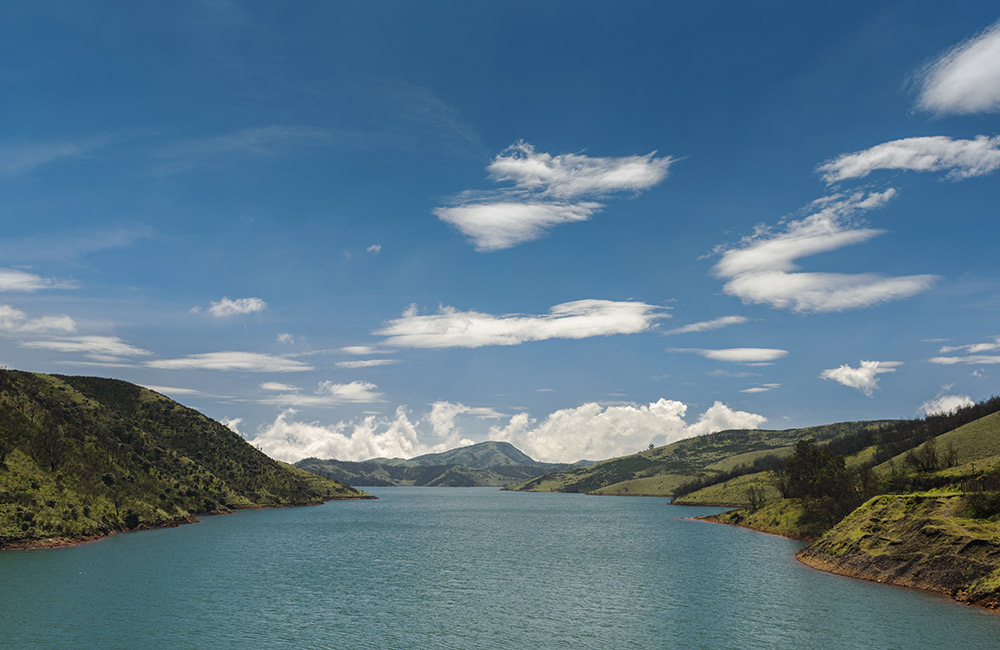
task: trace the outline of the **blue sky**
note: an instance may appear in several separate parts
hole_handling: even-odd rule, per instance
[[[15,369],[115,377],[146,385],[224,422],[279,458],[408,456],[488,439],[508,440],[538,459],[558,461],[606,457],[728,427],[784,428],[858,419],[912,417],[994,395],[1000,373],[1000,224],[1000,12],[983,2],[707,3],[224,2],[12,3],[0,7],[1,105],[0,363]]]

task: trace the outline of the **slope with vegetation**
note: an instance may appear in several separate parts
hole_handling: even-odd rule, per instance
[[[875,421],[842,423],[781,431],[759,430],[730,430],[683,440],[630,455],[604,461],[585,467],[575,468],[539,477],[510,487],[513,491],[580,492],[604,495],[650,496],[672,496],[682,486],[693,482],[708,485],[774,466],[783,458],[791,454],[797,441],[808,438],[823,441],[829,441],[846,435],[880,429],[890,422]]]
[[[460,487],[489,486],[501,487],[550,472],[571,467],[565,464],[537,462],[507,442],[489,441],[440,453],[428,454],[410,459],[380,458],[356,462],[309,458],[298,462],[295,466],[326,477],[360,486],[437,486]]]
[[[34,546],[106,535],[113,532],[190,521],[196,515],[242,508],[317,503],[328,499],[363,498],[370,496],[337,482],[319,477],[267,457],[226,427],[149,389],[116,380],[0,370],[0,547]]]
[[[1000,608],[1000,397],[952,413],[902,423],[884,430],[874,439],[841,439],[822,447],[809,440],[798,443],[794,454],[775,471],[743,477],[742,496],[736,483],[703,487],[685,497],[689,502],[714,489],[714,496],[748,503],[747,507],[710,518],[714,520],[814,541],[798,554],[805,564],[844,575],[931,590],[985,607]],[[770,493],[754,493],[748,486],[771,484]],[[836,453],[838,449],[854,452],[848,456]]]

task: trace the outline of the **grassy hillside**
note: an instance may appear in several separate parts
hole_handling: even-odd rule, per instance
[[[551,471],[569,468],[564,464],[554,464],[535,461],[509,443],[489,441],[440,453],[430,454],[409,459],[392,459],[378,458],[360,462],[355,462],[309,458],[296,463],[297,467],[343,482],[363,486],[445,486],[458,487],[491,486],[498,487],[520,482]]]
[[[189,520],[196,514],[251,507],[315,503],[326,499],[366,497],[364,493],[337,482],[310,475],[267,457],[226,427],[155,392],[122,381],[0,370],[0,546],[29,545],[48,538],[77,538]]]
[[[796,442],[806,438],[827,441],[852,433],[884,426],[887,422],[851,422],[780,431],[758,430],[730,430],[688,439],[628,456],[603,461],[590,466],[550,474],[515,485],[508,489],[525,491],[578,492],[612,495],[670,496],[680,486],[694,479],[721,477],[738,465],[763,465],[791,454]]]

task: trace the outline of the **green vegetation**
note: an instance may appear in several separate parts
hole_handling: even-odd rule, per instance
[[[829,441],[848,435],[882,428],[892,422],[875,421],[842,423],[781,431],[755,430],[731,430],[692,438],[587,466],[546,475],[511,486],[514,491],[583,492],[606,495],[673,496],[684,488],[683,493],[772,467],[781,459],[790,455],[798,441],[809,438],[822,442]]]
[[[570,467],[565,464],[553,464],[536,461],[506,442],[489,441],[440,453],[429,454],[409,459],[391,459],[379,458],[361,462],[354,462],[309,458],[295,463],[298,467],[326,477],[354,485],[369,486],[437,486],[460,487],[489,486],[499,487],[523,481],[545,473]]]
[[[336,498],[364,498],[368,496],[343,484],[320,478],[269,458],[226,427],[155,392],[122,381],[0,370],[0,547],[42,544],[44,540],[94,537],[118,531],[189,521],[196,515],[240,508],[316,503]]]

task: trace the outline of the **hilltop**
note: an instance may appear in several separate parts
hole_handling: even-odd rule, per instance
[[[393,458],[378,458],[357,462],[308,458],[296,463],[297,467],[337,480],[363,486],[446,486],[451,487],[504,486],[544,474],[573,467],[573,465],[546,463],[535,460],[509,443],[498,441],[488,441],[439,453],[426,454],[409,459]]]
[[[592,494],[638,496],[672,496],[677,488],[693,480],[701,480],[707,483],[727,479],[738,467],[769,467],[793,453],[795,442],[808,438],[824,441],[865,430],[876,430],[892,421],[861,421],[785,430],[729,430],[687,439],[663,446],[581,467],[576,467],[545,475],[510,486],[511,491],[583,492]]]
[[[155,392],[124,381],[0,370],[0,547],[35,546],[97,537],[115,532],[187,522],[199,514],[227,512],[239,508],[312,504],[332,499],[370,498],[365,493],[269,458],[226,427]]]

